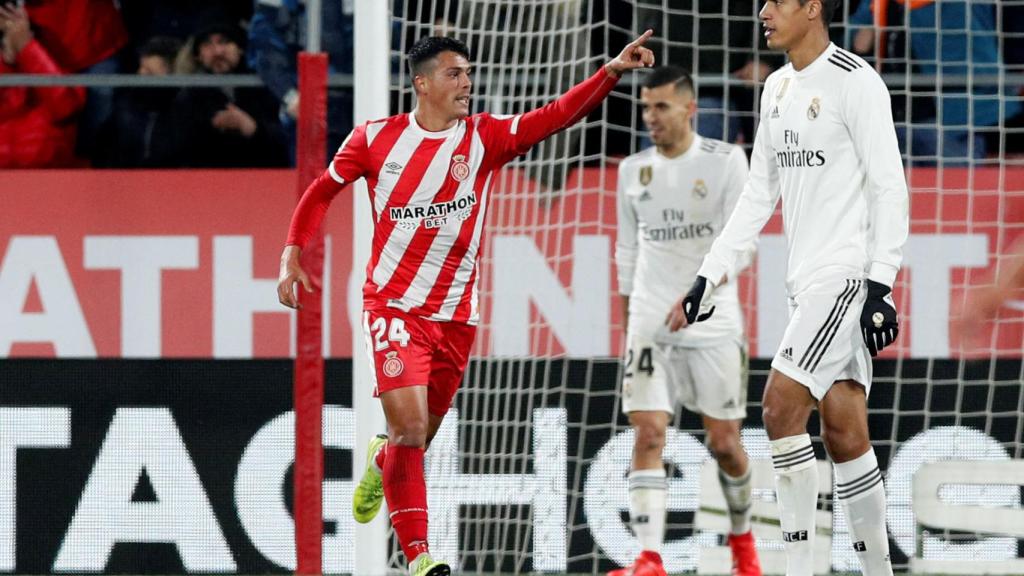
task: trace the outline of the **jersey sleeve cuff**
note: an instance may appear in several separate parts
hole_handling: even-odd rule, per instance
[[[722,279],[729,276],[729,270],[724,266],[706,257],[697,273],[698,276],[702,276],[716,286],[721,284]]]
[[[617,277],[618,281],[618,293],[623,296],[631,296],[633,289],[633,270],[631,269],[628,271],[620,271]]]
[[[898,268],[881,262],[872,262],[868,276],[870,280],[886,285],[891,288],[894,284],[898,272]]]

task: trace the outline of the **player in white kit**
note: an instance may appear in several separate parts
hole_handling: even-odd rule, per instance
[[[740,442],[740,424],[746,413],[746,349],[742,317],[735,281],[723,285],[712,298],[718,311],[714,318],[686,331],[669,332],[666,317],[682,298],[680,287],[689,284],[715,237],[720,233],[747,180],[747,160],[742,148],[699,136],[690,126],[696,103],[692,78],[681,67],[659,67],[646,76],[641,91],[643,118],[655,145],[625,159],[618,170],[618,229],[616,253],[619,287],[627,324],[627,345],[622,404],[635,432],[632,467],[628,478],[631,526],[643,549],[633,566],[611,572],[609,576],[665,576],[660,553],[664,537],[666,508],[666,474],[662,458],[668,423],[678,404],[702,415],[708,445],[719,463],[719,476],[731,519],[729,542],[733,556],[733,573],[738,576],[761,576],[750,523],[751,493],[749,462]]]
[[[727,225],[705,259],[682,306],[673,310],[672,327],[681,327],[713,316],[711,295],[723,277],[729,277],[774,210],[780,195],[788,250],[787,288],[790,311],[789,323],[772,364],[763,399],[763,419],[771,444],[781,522],[789,576],[811,576],[818,483],[816,457],[805,426],[815,406],[820,412],[822,440],[834,463],[837,498],[843,502],[856,554],[866,575],[891,575],[882,476],[868,435],[867,400],[872,374],[871,357],[894,341],[898,333],[897,315],[891,295],[908,232],[908,194],[886,86],[870,64],[829,42],[828,28],[837,0],[777,0],[765,2],[760,14],[769,48],[785,50],[791,62],[767,78],[761,101],[760,120],[752,154],[750,178]]]

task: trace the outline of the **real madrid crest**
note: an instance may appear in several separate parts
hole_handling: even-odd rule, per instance
[[[693,195],[698,198],[703,199],[707,197],[708,193],[708,189],[704,180],[702,179],[697,179],[692,190]]]
[[[466,179],[470,173],[470,167],[466,160],[465,155],[460,154],[452,156],[452,163],[450,171],[453,179],[460,182]]]
[[[398,351],[391,351],[386,354],[386,358],[382,365],[382,370],[385,376],[392,378],[399,376],[404,371],[404,365],[400,358],[398,358]]]
[[[652,166],[649,165],[645,166],[641,166],[639,172],[639,181],[641,185],[646,186],[651,182],[653,174],[653,170]]]
[[[820,98],[816,97],[812,99],[812,100],[807,112],[807,118],[810,120],[815,120],[819,116],[821,107]]]

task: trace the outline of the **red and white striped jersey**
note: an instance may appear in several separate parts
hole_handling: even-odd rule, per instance
[[[364,308],[393,307],[434,320],[478,323],[478,297],[476,285],[484,225],[493,177],[502,166],[548,136],[575,123],[594,109],[613,88],[617,80],[602,69],[548,105],[520,115],[498,116],[485,113],[472,115],[441,132],[426,131],[415,122],[415,111],[360,125],[348,136],[324,174],[306,190],[293,216],[288,243],[303,247],[320,224],[331,200],[344,186],[363,176],[367,181],[374,220],[374,235],[364,291]]]

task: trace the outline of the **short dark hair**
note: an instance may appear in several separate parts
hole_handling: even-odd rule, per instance
[[[821,17],[824,27],[828,30],[832,22],[838,4],[838,0],[819,0],[822,6],[822,13]],[[802,7],[810,0],[799,0]]]
[[[410,73],[414,76],[423,72],[423,68],[425,63],[435,58],[442,52],[449,51],[457,53],[470,60],[470,53],[466,44],[457,39],[449,37],[432,36],[420,39],[406,53]]]
[[[694,84],[693,80],[688,70],[678,66],[668,65],[655,68],[645,75],[642,86],[651,89],[663,86],[669,84],[674,84],[676,91],[688,91],[695,94]]]
[[[153,36],[142,45],[139,49],[139,57],[149,57],[154,56],[162,58],[171,63],[174,62],[183,43],[179,39],[169,36]]]

